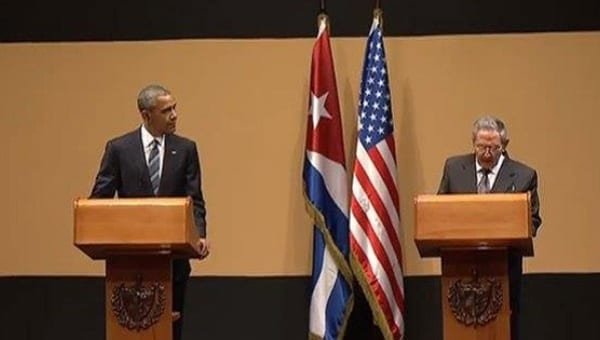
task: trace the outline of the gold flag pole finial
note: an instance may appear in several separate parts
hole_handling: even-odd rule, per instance
[[[381,1],[377,0],[375,2],[375,7],[373,13],[374,20],[377,20],[379,27],[382,28],[383,22],[383,11],[380,6],[380,2]]]
[[[319,0],[320,6],[319,14],[317,18],[317,26],[320,27],[323,22],[326,26],[327,30],[329,30],[329,18],[326,12],[326,3],[325,5],[326,0]]]
[[[319,29],[324,22],[325,25],[327,30],[329,31],[329,19],[328,15],[324,13],[320,13],[318,16],[317,21],[317,26]]]

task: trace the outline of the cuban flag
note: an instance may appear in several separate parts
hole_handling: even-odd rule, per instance
[[[303,173],[304,191],[308,209],[314,220],[314,240],[312,282],[312,292],[310,304],[310,339],[342,339],[352,305],[352,276],[348,262],[349,248],[349,221],[348,214],[349,200],[341,118],[334,67],[329,38],[327,16],[321,15],[319,21],[319,32],[313,48],[310,85],[309,106],[307,118],[306,145]]]

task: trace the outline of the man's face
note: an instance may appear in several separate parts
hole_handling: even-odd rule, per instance
[[[476,135],[473,145],[477,160],[482,167],[489,170],[495,166],[502,152],[502,147],[500,135],[496,130],[479,130]]]
[[[155,104],[153,108],[149,110],[143,110],[142,115],[148,131],[155,136],[160,136],[164,134],[170,134],[175,132],[176,128],[177,113],[176,112],[176,100],[169,94],[161,96],[158,96]]]

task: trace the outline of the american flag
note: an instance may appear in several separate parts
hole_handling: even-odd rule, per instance
[[[399,239],[399,201],[396,176],[397,172],[393,131],[393,120],[390,93],[382,32],[380,25],[380,17],[376,14],[368,38],[362,75],[358,111],[358,139],[356,149],[356,157],[352,185],[352,195],[350,207],[350,240],[352,256],[352,269],[368,301],[376,321],[385,339],[404,339],[404,315],[405,311],[401,245]]]
[[[321,16],[319,33],[313,48],[310,89],[303,176],[305,194],[308,209],[314,221],[312,290],[310,306],[310,339],[342,339],[353,299],[351,282],[352,276],[348,261],[349,251],[348,202],[347,174],[346,170],[341,117],[332,54],[329,39],[326,16]]]

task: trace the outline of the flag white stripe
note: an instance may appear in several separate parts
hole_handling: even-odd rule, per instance
[[[324,337],[326,328],[326,315],[325,310],[327,307],[327,302],[335,285],[339,271],[327,247],[325,247],[323,255],[323,261],[321,269],[318,275],[318,279],[316,283],[311,297],[310,314],[310,329],[312,333],[321,337]],[[315,232],[319,232],[316,229]]]
[[[396,171],[397,171],[393,154],[392,153],[386,140],[383,140],[376,146],[379,151],[384,161],[393,181],[394,187],[397,187],[397,176]]]
[[[348,192],[346,180],[347,176],[345,168],[339,163],[333,161],[319,153],[311,151],[306,151],[307,158],[311,164],[322,176],[327,190],[338,207],[344,216],[348,217]]]

